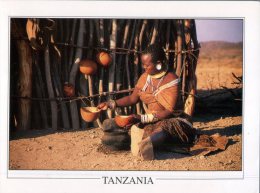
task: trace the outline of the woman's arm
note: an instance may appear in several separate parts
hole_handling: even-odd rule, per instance
[[[139,92],[137,88],[135,88],[132,94],[128,96],[126,96],[115,101],[116,102],[116,106],[121,107],[130,106],[135,104],[139,101],[139,97],[138,92]]]
[[[172,115],[173,111],[166,110],[162,110],[156,113],[150,114],[145,114],[141,115],[135,114],[132,115],[134,118],[142,121],[142,119],[144,123],[154,122],[157,121],[169,118]]]
[[[97,106],[99,109],[106,110],[110,107],[113,106],[123,107],[132,105],[136,104],[139,100],[139,96],[138,91],[139,93],[139,88],[143,88],[142,87],[145,83],[145,82],[147,75],[148,74],[144,74],[146,73],[142,74],[137,83],[133,92],[130,96],[126,96],[117,100],[115,100],[113,105],[109,105],[108,103],[110,102],[105,102],[100,104]]]
[[[135,88],[133,92],[130,96],[126,96],[124,97],[114,101],[115,102],[115,106],[119,107],[123,107],[128,106],[135,104],[139,101],[139,97],[138,92],[139,92],[137,88]],[[109,106],[108,102],[104,102],[100,104],[96,107],[103,110],[107,110],[109,107]]]
[[[172,115],[173,111],[166,110],[163,110],[159,111],[157,113],[153,114],[155,117],[156,118],[159,120],[165,119],[170,117]]]

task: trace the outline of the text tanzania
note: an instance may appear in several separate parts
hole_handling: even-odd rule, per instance
[[[104,184],[154,184],[152,178],[150,177],[113,177],[103,176]]]

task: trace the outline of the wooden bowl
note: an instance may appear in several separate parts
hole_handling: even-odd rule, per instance
[[[74,96],[75,94],[75,90],[73,85],[69,83],[66,82],[63,87],[63,89],[65,96],[70,97]]]
[[[82,119],[87,122],[92,122],[96,120],[99,116],[100,114],[100,110],[96,107],[81,107],[80,111]]]
[[[97,62],[101,65],[105,67],[108,67],[112,60],[112,58],[110,54],[106,52],[102,51],[103,52],[99,52],[97,55]]]
[[[97,64],[92,60],[88,59],[84,59],[80,61],[79,64],[79,68],[81,73],[88,75],[92,75],[96,73],[97,71]]]
[[[116,124],[120,127],[124,127],[130,124],[133,124],[134,120],[135,119],[131,116],[123,115],[117,115],[115,118],[115,120]]]

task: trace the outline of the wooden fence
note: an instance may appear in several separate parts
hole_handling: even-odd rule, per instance
[[[99,102],[104,101],[111,97],[117,98],[130,93],[115,94],[116,91],[124,90],[133,88],[142,71],[140,56],[141,52],[150,44],[158,42],[164,47],[170,71],[174,71],[181,79],[180,87],[184,111],[192,116],[194,111],[196,88],[196,78],[195,73],[197,61],[199,54],[199,45],[197,39],[195,21],[190,19],[175,20],[165,19],[62,19],[32,18],[28,19],[20,18],[11,18],[11,25],[10,93],[11,100],[10,109],[10,126],[21,130],[32,129],[45,129],[49,128],[56,129],[69,129],[90,128],[94,124],[83,122],[78,111],[81,106],[96,106]],[[112,117],[117,113],[127,114],[132,113],[143,113],[142,103],[128,108],[122,108],[117,112],[104,112],[93,126],[101,126],[101,121],[108,117]],[[98,65],[95,74],[85,75],[79,72],[79,62],[85,59],[90,59]],[[109,53],[112,59],[110,66],[103,66],[97,63],[97,54],[103,51]],[[98,94],[102,94],[97,97],[87,97]],[[102,95],[105,92],[112,92],[112,94]]]

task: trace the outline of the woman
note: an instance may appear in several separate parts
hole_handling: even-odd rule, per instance
[[[141,58],[143,67],[145,71],[141,76],[138,81],[132,94],[117,100],[112,100],[98,105],[99,109],[107,110],[107,108],[114,109],[117,107],[122,107],[135,104],[140,100],[146,104],[148,108],[146,114],[140,115],[132,115],[135,119],[140,121],[144,130],[143,140],[139,143],[140,155],[146,160],[154,159],[153,149],[163,144],[169,139],[176,142],[187,143],[192,143],[196,137],[196,132],[188,118],[177,116],[179,117],[174,116],[179,92],[178,85],[179,79],[174,73],[168,72],[168,68],[166,63],[164,50],[160,46],[153,44],[148,47],[142,54]],[[104,130],[113,129],[116,125],[113,119],[105,120],[103,124]]]

